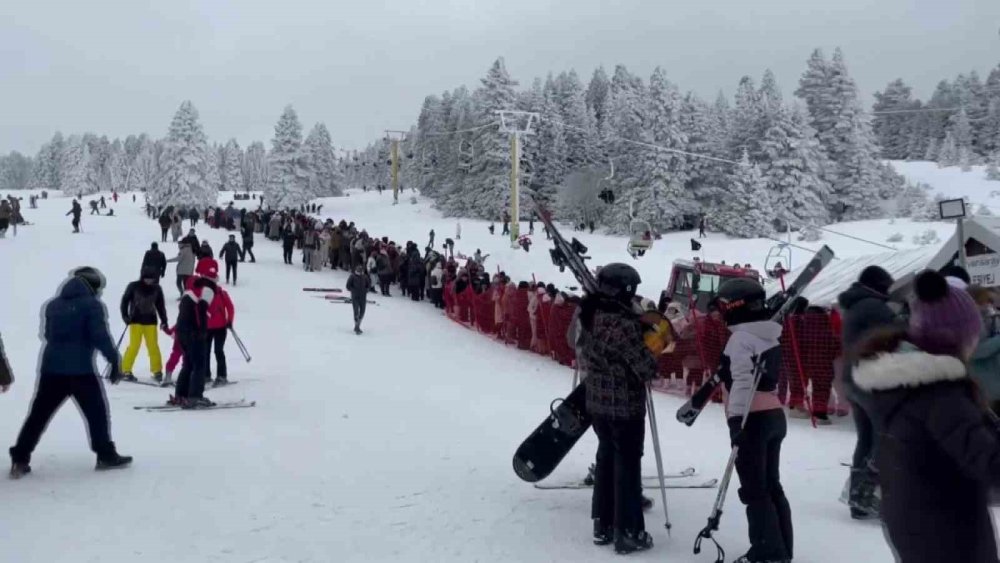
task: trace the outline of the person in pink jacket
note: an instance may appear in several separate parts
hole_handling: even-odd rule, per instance
[[[228,374],[226,358],[224,348],[228,331],[232,326],[235,314],[235,307],[228,293],[223,288],[219,287],[209,308],[207,325],[208,333],[208,340],[206,348],[206,383],[211,380],[211,357],[213,348],[216,361],[216,379],[213,385],[217,387],[228,384]],[[218,263],[212,258],[203,258],[199,262],[195,272],[199,275],[218,282]]]

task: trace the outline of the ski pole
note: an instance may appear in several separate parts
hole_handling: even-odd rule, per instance
[[[713,532],[718,530],[721,518],[723,507],[739,450],[739,444],[733,444],[732,448],[713,508],[706,525],[699,533],[694,544],[693,553],[697,555],[701,550],[701,543],[703,539],[709,539],[715,544],[718,554],[716,563],[725,563],[725,551],[713,536]],[[737,435],[737,440],[745,428],[750,412],[750,406],[762,377],[763,367],[763,360],[756,355],[752,355],[752,361],[754,366],[753,371],[754,378],[746,406]]]
[[[669,536],[672,526],[669,516],[666,494],[666,488],[660,444],[651,383],[647,381],[646,385],[650,427],[653,442],[661,495],[665,519],[665,526]]]
[[[120,349],[121,344],[128,329],[128,326],[126,325],[117,341],[116,346],[116,351]],[[108,364],[104,370],[103,377],[106,379],[110,377],[110,370],[111,364]]]
[[[245,359],[247,363],[250,363],[252,359],[247,350],[245,346],[232,326],[230,326],[229,329],[241,353]]]

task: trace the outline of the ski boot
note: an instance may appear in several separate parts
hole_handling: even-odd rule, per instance
[[[614,540],[614,532],[612,526],[603,524],[599,518],[595,518],[593,521],[594,528],[593,533],[593,541],[594,545],[602,546],[611,544]]]
[[[31,468],[29,464],[25,462],[13,462],[9,474],[10,478],[16,480],[31,472]]]
[[[125,372],[124,374],[123,372],[121,379],[122,381],[131,382],[137,382],[138,380],[134,375],[132,372]]]
[[[162,384],[163,380],[163,373],[161,372],[157,372],[152,375],[154,381],[159,384]]]
[[[850,478],[848,503],[852,518],[858,520],[867,520],[879,518],[880,504],[877,494],[877,488],[876,477],[870,469],[852,469]]]
[[[217,377],[215,381],[212,386],[214,388],[222,387],[228,385],[228,382],[229,383],[227,379],[222,377]]]
[[[618,554],[627,554],[639,551],[647,550],[653,547],[653,542],[652,537],[648,532],[641,530],[636,531],[634,530],[627,531],[615,530],[614,536],[615,552]]]
[[[189,398],[181,405],[183,409],[198,409],[214,407],[217,404],[204,397],[197,397],[195,398]]]
[[[173,375],[171,371],[167,371],[163,380],[160,384],[161,387],[168,387],[173,385]]]
[[[131,456],[122,456],[116,453],[112,455],[104,458],[98,457],[95,469],[99,471],[124,468],[130,465],[133,459]]]

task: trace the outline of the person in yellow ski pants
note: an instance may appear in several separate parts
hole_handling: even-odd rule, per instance
[[[162,356],[158,345],[157,322],[158,318],[161,326],[168,326],[163,292],[159,285],[160,273],[150,266],[142,269],[140,280],[130,283],[123,294],[121,305],[122,318],[129,330],[129,344],[122,361],[122,379],[128,381],[137,381],[132,371],[141,343],[145,341],[150,361],[150,369],[156,382],[162,381]]]

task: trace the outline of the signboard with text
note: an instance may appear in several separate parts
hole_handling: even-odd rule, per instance
[[[1000,254],[991,253],[967,257],[967,269],[970,276],[972,284],[988,287],[993,287],[1000,286]]]

